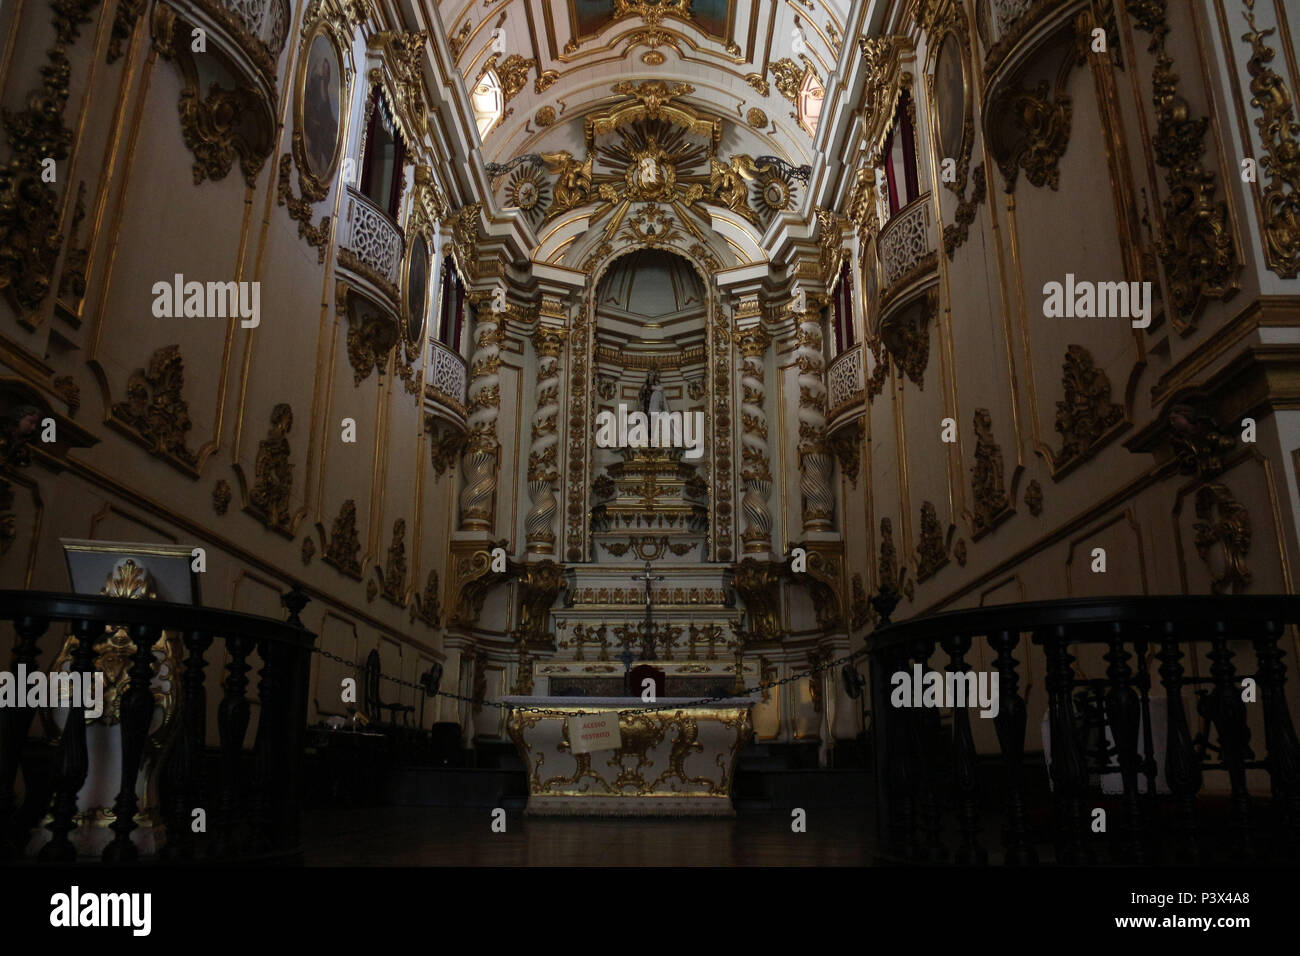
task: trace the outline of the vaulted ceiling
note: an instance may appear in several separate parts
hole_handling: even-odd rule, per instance
[[[818,96],[839,56],[852,0],[480,0],[443,0],[437,7],[467,90],[473,91],[490,68],[499,84],[504,115],[482,134],[484,161],[501,163],[521,154],[565,150],[582,155],[583,115],[616,99],[610,86],[621,81],[660,80],[692,87],[679,99],[700,112],[724,120],[720,154],[772,155],[797,165],[813,162]]]

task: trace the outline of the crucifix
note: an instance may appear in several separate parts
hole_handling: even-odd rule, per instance
[[[652,563],[646,560],[643,574],[631,576],[633,581],[644,581],[645,587],[646,609],[642,647],[641,660],[652,660],[654,655],[654,641],[652,619],[653,598],[652,593],[652,582],[665,580],[663,575],[651,575]],[[625,646],[624,655],[625,665],[630,669],[631,654],[630,647]]]

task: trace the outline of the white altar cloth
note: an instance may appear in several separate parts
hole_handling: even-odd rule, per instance
[[[506,727],[525,764],[529,783],[528,815],[680,815],[732,816],[731,792],[737,756],[752,735],[751,697],[731,698],[700,705],[685,698],[662,698],[650,705],[637,698],[507,697],[501,699],[511,708]],[[620,749],[575,754],[569,749],[568,719],[584,713],[619,713]],[[548,716],[524,712],[520,707],[544,708],[558,713]]]

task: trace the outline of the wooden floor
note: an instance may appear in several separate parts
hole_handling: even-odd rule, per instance
[[[866,813],[852,810],[808,808],[806,833],[791,833],[791,818],[788,812],[745,811],[738,818],[681,820],[624,818],[586,819],[524,817],[521,812],[508,812],[506,833],[493,833],[488,808],[402,807],[308,811],[303,822],[304,862],[310,866],[354,865],[387,866],[854,866],[870,865],[875,834]]]

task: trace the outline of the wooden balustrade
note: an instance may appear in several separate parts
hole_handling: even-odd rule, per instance
[[[136,784],[154,709],[155,643],[164,631],[180,634],[186,654],[179,680],[175,735],[161,769],[161,810],[167,837],[159,856],[171,860],[290,856],[298,851],[301,771],[311,653],[316,637],[303,627],[297,615],[309,599],[297,589],[281,598],[290,615],[286,621],[229,611],[163,602],[32,591],[0,591],[0,619],[12,621],[16,632],[12,669],[34,670],[39,654],[68,633],[75,638],[70,670],[88,676],[96,670],[96,642],[104,638],[106,629],[125,628],[135,644],[119,709],[121,788],[113,805],[112,839],[101,855],[105,862],[128,863],[140,857],[132,837],[139,809]],[[17,806],[15,784],[35,709],[21,706],[0,710],[0,860],[19,857],[32,835],[26,822],[48,811],[51,839],[40,849],[40,861],[75,862],[79,856],[70,836],[76,828],[77,796],[86,781],[90,765],[84,709],[71,706],[51,768],[52,797],[47,806],[30,806],[37,793],[26,773],[28,806]],[[220,772],[213,782],[204,771],[206,732],[205,655],[215,640],[224,641],[227,661],[218,714]],[[250,655],[255,649],[261,661],[256,690],[259,705],[258,726],[250,761],[243,745],[250,721]],[[198,807],[210,809],[211,837],[192,832],[192,813]]]
[[[1001,863],[1194,863],[1214,860],[1292,862],[1300,861],[1300,749],[1285,692],[1285,650],[1279,643],[1287,627],[1300,622],[1300,599],[1287,596],[1197,596],[1048,601],[944,613],[879,627],[869,639],[878,797],[878,835],[888,857],[918,862],[986,863],[990,825],[1000,825]],[[976,753],[969,707],[892,707],[892,674],[928,673],[938,659],[938,674],[968,674],[979,641],[998,681],[998,711],[992,719],[998,751],[983,758]],[[1030,651],[1021,635],[1043,651],[1049,759],[1045,769],[1026,764],[1025,742],[1028,717],[1018,665]],[[1104,667],[1083,677],[1077,662],[1095,646]],[[1267,796],[1251,785],[1250,771],[1265,771],[1271,787]],[[1205,776],[1214,771],[1224,783],[1220,794],[1205,792]],[[1163,709],[1164,739],[1155,739],[1151,716]],[[1102,793],[1101,777],[1119,780],[1117,794]],[[1255,701],[1243,701],[1244,679],[1254,680]],[[1094,827],[1098,808],[1107,811],[1104,832]],[[1207,674],[1196,675],[1191,659],[1207,661]],[[1157,774],[1156,751],[1164,747],[1164,772]],[[1195,698],[1195,715],[1189,715],[1185,694]],[[986,799],[991,790],[1001,791],[997,804]],[[1265,739],[1252,739],[1252,725]]]

